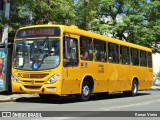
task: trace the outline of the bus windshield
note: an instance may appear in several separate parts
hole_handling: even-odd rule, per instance
[[[17,40],[15,43],[14,48],[13,65],[14,68],[25,70],[46,70],[50,69],[55,68],[59,65],[60,61],[60,50],[59,52],[60,46],[60,39],[58,38],[44,38],[46,39],[27,40],[25,39],[21,40]]]

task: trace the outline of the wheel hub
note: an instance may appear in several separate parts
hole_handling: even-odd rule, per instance
[[[88,86],[84,86],[83,89],[83,94],[84,96],[88,96],[89,94],[89,87]]]

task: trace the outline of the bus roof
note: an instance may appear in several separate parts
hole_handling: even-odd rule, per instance
[[[149,52],[153,52],[152,51],[150,48],[142,46],[128,42],[124,41],[109,37],[105,36],[95,33],[88,31],[87,31],[80,29],[76,26],[71,26],[61,25],[57,25],[46,24],[42,25],[33,25],[31,26],[23,27],[19,29],[18,30],[30,28],[39,27],[53,27],[51,26],[56,27],[54,26],[59,27],[61,28],[63,32],[69,33],[77,35],[80,35],[92,38],[102,40],[106,40],[104,41],[114,43],[130,47],[139,49],[144,50]]]

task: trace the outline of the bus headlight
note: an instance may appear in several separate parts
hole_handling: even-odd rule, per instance
[[[60,76],[60,73],[54,75],[48,80],[47,81],[46,83],[48,84],[56,82]]]
[[[17,76],[16,77],[13,73],[12,75],[12,79],[13,77],[14,82],[16,82],[20,83],[20,81]]]

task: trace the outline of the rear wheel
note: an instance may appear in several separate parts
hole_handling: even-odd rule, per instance
[[[138,92],[138,84],[136,80],[133,80],[132,85],[131,91],[125,91],[122,93],[126,96],[136,96]]]
[[[86,101],[90,99],[91,93],[91,87],[88,81],[84,81],[82,85],[81,93],[82,94],[78,95],[78,99],[81,101]]]

